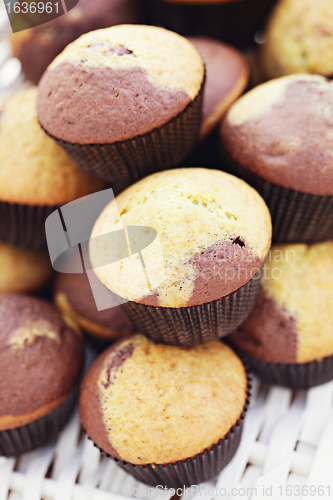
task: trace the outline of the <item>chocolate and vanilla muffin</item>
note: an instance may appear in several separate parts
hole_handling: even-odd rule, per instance
[[[12,294],[0,294],[0,455],[14,455],[24,453],[40,446],[53,439],[69,418],[75,399],[75,388],[80,376],[83,364],[83,338],[65,323],[60,314],[54,306],[44,301],[26,295]]]
[[[333,123],[333,83],[321,76],[304,74],[286,76],[263,84],[250,91],[233,104],[222,123],[220,128],[224,168],[241,177],[255,187],[263,197],[271,211],[273,226],[273,242],[298,242],[311,243],[333,238],[333,167],[332,160],[333,148],[331,134]]]
[[[232,47],[214,39],[201,37],[191,37],[189,39],[198,50],[202,56],[206,67],[206,82],[204,92],[202,116],[202,121],[200,133],[200,139],[202,140],[213,131],[220,121],[227,110],[231,105],[244,91],[247,85],[249,76],[249,69],[246,61],[241,52]]]
[[[252,313],[240,327],[228,337],[233,345],[237,347],[254,370],[267,382],[294,388],[306,388],[326,382],[333,379],[333,290],[332,286],[333,274],[333,241],[311,245],[297,244],[273,246],[271,253],[264,266],[257,301]]]
[[[105,179],[112,181],[136,180],[152,172],[175,166],[187,155],[196,142],[200,127],[203,88],[204,84],[204,64],[198,51],[188,40],[175,33],[154,26],[130,25],[121,25],[83,35],[64,50],[47,69],[40,83],[37,106],[39,120],[44,129],[85,169]]]
[[[80,0],[79,4],[65,14],[45,24],[12,34],[12,43],[13,55],[19,59],[24,73],[28,80],[37,84],[47,67],[60,52],[70,43],[85,33],[95,30],[125,23],[137,23],[141,21],[140,8],[136,0],[84,0]]]
[[[253,43],[256,31],[261,28],[266,17],[277,0],[148,0],[154,22],[187,36],[205,36],[212,37],[237,46],[244,46]]]
[[[331,0],[280,0],[268,21],[265,33],[266,41],[262,46],[261,55],[261,65],[266,79],[275,78],[294,73],[306,73],[319,74],[329,78],[333,78],[333,10]]]
[[[45,287],[50,281],[52,274],[52,268],[49,256],[46,251],[35,251],[19,248],[0,241],[0,293],[25,292],[31,292],[39,290]]]
[[[232,350],[221,342],[216,341],[192,348],[186,348],[157,344],[138,334],[118,342],[102,354],[94,363],[85,377],[80,392],[80,413],[83,426],[91,440],[105,453],[116,459],[118,464],[137,479],[148,484],[175,487],[198,483],[214,477],[232,458],[239,444],[250,388],[244,366]]]
[[[127,336],[135,331],[134,326],[114,299],[114,306],[104,310],[98,310],[95,301],[88,277],[86,273],[74,274],[59,273],[56,279],[54,293],[54,300],[56,305],[63,315],[67,317],[86,333],[96,346],[103,346],[118,338]]]
[[[16,245],[34,249],[38,249],[46,245],[45,232],[45,220],[57,207],[105,188],[105,183],[83,171],[53,140],[48,137],[38,124],[36,112],[37,88],[28,88],[2,94],[0,101],[0,240]]]
[[[138,330],[155,340],[173,344],[192,345],[220,338],[228,333],[248,315],[254,303],[261,266],[269,251],[271,239],[271,221],[267,206],[257,192],[240,179],[220,171],[198,168],[184,168],[156,173],[134,184],[118,196],[105,208],[95,223],[90,242],[90,259],[95,273],[100,281],[115,294],[128,301],[122,305]],[[115,241],[106,236],[116,230],[124,229],[133,233],[133,226],[139,228],[128,244],[126,240]],[[115,245],[121,260],[115,262],[113,256]],[[156,232],[155,237],[149,240],[149,228]],[[129,253],[128,259],[120,257]]]

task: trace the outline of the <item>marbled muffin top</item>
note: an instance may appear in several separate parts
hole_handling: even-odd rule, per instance
[[[0,99],[0,200],[6,202],[33,205],[43,205],[54,206],[64,204],[102,189],[105,187],[105,183],[80,169],[58,145],[46,135],[39,125],[36,114],[36,103],[37,89],[31,88],[5,94]]]
[[[262,48],[262,64],[268,78],[274,78],[293,73],[310,73],[319,74],[329,77],[333,77],[333,12],[331,0],[280,0],[272,14],[266,30],[267,39]]]
[[[245,370],[241,362],[231,349],[217,341],[192,348],[185,348],[155,344],[142,335],[136,335],[119,342],[106,351],[94,364],[86,376],[81,388],[80,401],[80,414],[83,425],[90,438],[103,450],[114,457],[136,464],[164,464],[192,457],[219,442],[239,419],[246,401],[247,379]]]
[[[0,300],[0,430],[17,427],[26,424],[47,414],[60,404],[71,392],[78,380],[83,365],[83,341],[79,334],[67,326],[54,306],[41,300],[24,295],[2,294]]]
[[[261,280],[261,289],[254,309],[250,316],[240,328],[238,332],[231,334],[230,339],[237,345],[252,356],[263,361],[282,363],[303,363],[333,355],[333,245],[333,241],[308,246],[301,244],[274,246],[270,257],[266,260]]]
[[[126,336],[134,332],[135,330],[134,326],[118,304],[114,300],[114,307],[98,311],[88,278],[87,273],[75,274],[59,273],[56,278],[54,299],[58,309],[62,312],[63,316],[67,316],[87,333],[100,339],[107,340],[111,340]]]
[[[148,305],[168,307],[181,307],[202,304],[225,296],[248,282],[261,266],[269,250],[271,239],[271,223],[269,211],[260,195],[242,180],[220,171],[197,168],[184,168],[156,173],[138,182],[127,189],[105,208],[95,224],[90,243],[90,258],[96,275],[105,286],[121,297]],[[110,252],[114,251],[113,242],[96,237],[128,226],[146,226],[156,229],[158,236],[142,253],[147,268],[144,273],[138,252],[110,265]],[[145,279],[148,272],[149,282]]]
[[[20,59],[25,76],[36,85],[47,67],[62,50],[70,43],[86,32],[107,27],[118,24],[140,22],[139,5],[136,0],[92,0],[80,0],[78,4],[67,13],[45,24],[21,31],[13,34],[11,39],[14,56]]]
[[[230,106],[243,92],[247,85],[249,74],[249,69],[246,60],[239,51],[234,48],[216,40],[210,38],[198,37],[190,37],[189,39],[202,55],[206,68],[206,80],[204,92],[203,109],[203,118],[200,135],[202,140],[206,136],[214,129]]]
[[[241,97],[230,109],[221,126],[221,134],[224,147],[230,157],[243,167],[271,182],[293,190],[319,195],[333,195],[333,83],[320,76],[310,75],[291,75],[262,84]]]
[[[52,275],[52,268],[48,252],[40,251],[33,251],[16,247],[0,241],[0,293],[13,292],[29,292],[37,290],[45,285],[50,279]]]
[[[38,117],[43,127],[53,136],[70,142],[83,144],[92,143],[112,143],[141,135],[163,125],[179,114],[198,95],[204,79],[204,65],[201,57],[197,50],[189,41],[177,34],[158,27],[133,25],[120,25],[86,34],[68,46],[51,64],[40,82],[38,100]]]

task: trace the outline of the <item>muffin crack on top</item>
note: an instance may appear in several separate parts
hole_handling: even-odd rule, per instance
[[[114,457],[135,464],[152,465],[172,463],[203,453],[205,449],[211,449],[223,439],[241,416],[246,402],[247,386],[247,375],[239,358],[226,346],[218,341],[188,349],[155,343],[139,334],[120,341],[102,354],[94,364],[86,376],[82,386],[80,398],[80,413],[84,427],[91,439],[105,452]]]
[[[259,270],[269,250],[271,237],[271,223],[268,209],[258,193],[241,180],[220,171],[197,168],[187,168],[161,172],[148,177],[130,187],[105,208],[95,225],[90,243],[90,258],[96,275],[104,285],[122,298],[148,305],[167,307],[187,307],[212,301],[227,295],[247,283]],[[142,269],[139,253],[130,252],[130,257],[110,265],[110,246],[101,235],[126,227],[143,225],[157,230],[156,240],[142,251],[149,279],[149,284]]]
[[[40,123],[52,136],[70,143],[84,144],[111,144],[145,134],[161,127],[180,114],[199,94],[204,81],[204,66],[201,56],[195,47],[186,39],[175,33],[157,27],[136,25],[121,25],[96,31],[83,35],[71,44],[51,63],[40,82],[37,106]]]

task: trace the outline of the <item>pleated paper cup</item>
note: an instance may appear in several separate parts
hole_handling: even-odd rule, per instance
[[[124,470],[133,476],[139,481],[152,486],[161,486],[169,488],[181,488],[206,481],[218,475],[221,471],[233,458],[239,446],[242,434],[245,417],[249,406],[252,386],[250,373],[246,366],[247,378],[247,392],[245,404],[242,412],[235,425],[231,427],[229,431],[217,444],[213,444],[210,449],[206,449],[201,453],[182,461],[178,461],[174,463],[169,463],[164,465],[160,464],[137,465],[121,460],[116,459],[100,449],[103,454],[114,460]]]
[[[30,206],[4,202],[0,202],[0,239],[15,246],[21,247],[34,250],[38,250],[46,247],[45,220],[58,207],[44,206]]]
[[[18,427],[6,430],[0,430],[0,456],[14,456],[31,451],[45,445],[55,439],[67,422],[74,408],[78,392],[77,387],[63,402],[52,411],[46,415],[23,426]]]
[[[288,189],[270,182],[238,164],[226,156],[225,152],[222,152],[224,162],[224,166],[227,171],[243,179],[258,191],[266,203],[271,213],[273,229],[272,243],[314,243],[333,238],[333,196],[323,196],[310,194]]]
[[[132,183],[148,175],[158,171],[167,170],[179,164],[189,153],[195,145],[198,139],[201,125],[203,93],[205,81],[205,77],[200,90],[194,101],[190,102],[182,112],[161,127],[134,138],[109,144],[94,144],[80,145],[58,139],[50,134],[44,129],[46,133],[60,145],[72,158],[78,165],[89,173],[111,182],[128,182]]]
[[[235,291],[217,300],[195,306],[176,308],[155,307],[133,302],[127,302],[120,305],[140,332],[158,343],[189,347],[220,339],[230,333],[243,323],[253,309],[258,292],[261,273],[261,268],[249,282]]]
[[[272,363],[264,362],[256,359],[235,348],[231,345],[239,355],[244,362],[248,364],[253,371],[265,382],[269,384],[287,387],[295,390],[306,389],[320,385],[333,380],[333,356],[326,357],[321,359],[306,363],[294,364]]]

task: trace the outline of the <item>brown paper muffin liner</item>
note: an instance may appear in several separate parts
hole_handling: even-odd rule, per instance
[[[276,0],[245,0],[234,2],[234,1],[215,3],[209,2],[193,3],[178,1],[180,2],[157,0],[146,0],[147,7],[146,8],[153,24],[157,24],[176,32],[186,36],[208,36],[241,47],[254,41],[254,36],[257,30],[261,28],[262,24]]]
[[[75,404],[78,392],[78,388],[76,388],[65,401],[48,414],[26,425],[11,429],[0,431],[0,456],[13,456],[28,452],[46,444],[52,441],[58,435],[69,419]]]
[[[4,202],[0,202],[0,240],[1,240],[16,246],[37,250],[46,247],[45,220],[58,207],[42,206],[30,206]]]
[[[234,456],[239,446],[242,434],[245,416],[249,406],[252,386],[252,381],[250,373],[247,367],[245,367],[247,375],[247,389],[245,405],[241,414],[235,425],[231,427],[230,431],[216,444],[212,445],[212,449],[205,449],[204,452],[175,463],[169,463],[165,465],[137,465],[121,460],[116,459],[109,455],[99,448],[102,454],[112,459],[124,470],[133,476],[139,481],[152,486],[160,486],[171,488],[181,488],[206,481],[218,475],[228,464]]]
[[[219,339],[227,335],[237,328],[247,317],[252,310],[256,299],[261,273],[261,268],[251,280],[231,294],[214,301],[196,306],[177,308],[169,308],[149,306],[132,302],[128,302],[120,305],[140,332],[158,343],[182,346],[193,346]]]
[[[270,363],[258,360],[250,356],[238,349],[230,342],[231,346],[244,362],[265,382],[269,384],[287,387],[295,390],[304,389],[308,389],[312,387],[320,385],[333,380],[333,356],[326,357],[321,359],[306,363],[294,364]]]
[[[55,138],[44,129],[46,133],[62,147],[82,169],[109,182],[134,182],[152,173],[172,168],[181,162],[193,148],[198,138],[201,123],[203,92],[205,82],[204,78],[200,91],[194,100],[190,102],[182,112],[161,127],[140,136],[111,144],[91,144],[85,145],[75,144]]]
[[[258,191],[265,201],[271,213],[273,228],[273,234],[272,239],[273,243],[313,243],[327,240],[333,238],[333,196],[323,196],[304,193],[289,189],[272,183],[266,180],[254,173],[231,160],[226,158],[225,154],[222,152],[223,156],[227,163],[226,170],[235,175],[243,179]]]

